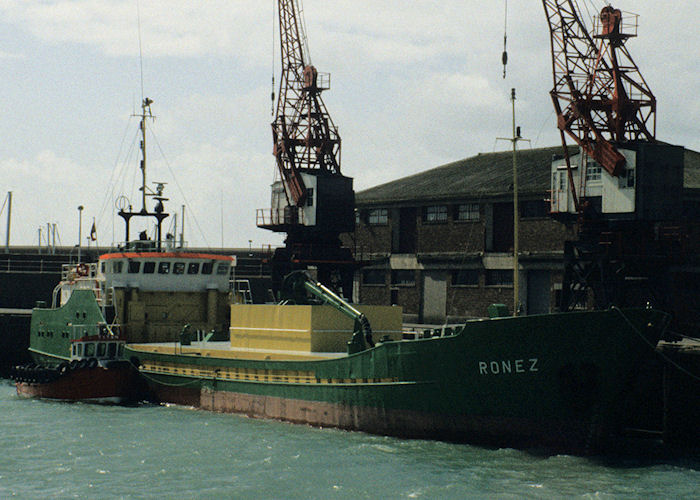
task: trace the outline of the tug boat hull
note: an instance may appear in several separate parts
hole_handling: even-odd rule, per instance
[[[32,370],[18,371],[17,367],[13,373],[13,377],[16,381],[17,394],[21,397],[53,400],[121,404],[137,400],[136,384],[137,380],[137,373],[128,361],[110,361],[108,366],[82,367],[67,370],[62,373],[58,370],[54,370],[55,374],[50,374],[50,370],[41,370],[42,374],[38,377],[30,375]]]

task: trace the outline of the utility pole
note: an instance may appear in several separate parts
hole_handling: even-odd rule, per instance
[[[520,135],[519,130],[516,130],[515,119],[515,105],[516,95],[515,88],[511,88],[512,114],[512,147],[513,155],[512,159],[513,163],[513,190],[514,194],[513,199],[514,217],[513,221],[514,225],[513,265],[513,277],[514,295],[513,315],[518,316],[520,311],[519,288],[519,217],[518,188],[517,163],[517,156],[516,152],[517,141]]]
[[[521,137],[520,127],[516,127],[515,114],[515,108],[516,92],[514,87],[511,90],[512,114],[512,138],[497,138],[500,140],[506,140],[512,143],[513,184],[513,208],[514,212],[513,219],[513,316],[519,315],[521,306],[519,294],[519,215],[518,185],[517,164],[517,142],[523,140],[530,141]]]

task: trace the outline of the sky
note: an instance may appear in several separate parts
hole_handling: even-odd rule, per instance
[[[279,81],[280,64],[274,0],[0,0],[0,206],[12,190],[11,245],[30,245],[45,237],[47,224],[57,227],[56,242],[67,246],[77,245],[79,232],[85,245],[94,218],[100,246],[124,239],[123,223],[115,214],[115,200],[123,194],[140,210],[137,121],[133,116],[143,96],[153,99],[154,122],[148,122],[148,181],[166,181],[167,210],[180,214],[185,204],[185,239],[190,247],[255,247],[280,244],[283,237],[256,227],[256,209],[268,207],[275,170],[271,136],[271,77]],[[504,80],[502,64],[505,0],[396,1],[392,0],[302,0],[311,61],[319,71],[331,73],[331,87],[322,97],[342,137],[342,173],[352,177],[357,191],[480,153],[509,149],[510,143],[496,139],[511,135],[510,88],[516,88],[516,121],[528,142],[519,147],[545,147],[560,144],[549,91],[552,86],[549,32],[542,4],[536,0],[508,1],[507,29],[509,62]],[[698,0],[660,3],[656,0],[620,0],[613,6],[640,14],[638,36],[627,45],[657,100],[657,139],[700,151],[700,40]],[[0,242],[5,245],[7,206],[0,213]],[[603,2],[578,0],[598,11]],[[165,221],[165,231],[174,231],[171,222]],[[81,231],[78,207],[83,206]]]

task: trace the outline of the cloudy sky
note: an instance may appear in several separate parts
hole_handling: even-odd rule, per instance
[[[559,144],[549,92],[552,84],[548,29],[541,2],[534,0],[510,0],[508,7],[508,75],[504,81],[500,61],[503,46],[504,1],[448,0],[435,1],[353,0],[303,0],[312,63],[321,71],[332,73],[332,87],[323,97],[343,139],[342,168],[359,190],[479,153],[507,149],[510,145],[495,138],[510,135],[510,88],[517,87],[516,119],[533,148]],[[140,209],[136,120],[132,116],[142,98],[137,0],[0,0],[0,200],[13,191],[11,245],[36,243],[38,228],[56,223],[61,244],[74,246],[78,238],[78,205],[83,205],[83,238],[95,217],[100,245],[123,239],[123,225],[113,216],[115,197],[125,195]],[[270,100],[272,71],[279,75],[278,43],[273,37],[274,0],[139,0],[144,94],[154,100],[152,107],[156,119],[149,135],[149,181],[166,181],[171,213],[187,205],[185,236],[191,246],[220,247],[277,244],[282,239],[255,226],[255,209],[268,207],[275,166],[271,153]],[[700,151],[700,33],[697,1],[671,2],[618,0],[616,7],[640,14],[639,37],[629,42],[630,50],[658,100],[657,138]],[[5,242],[6,207],[0,216],[0,241]],[[579,1],[599,10],[603,3]]]

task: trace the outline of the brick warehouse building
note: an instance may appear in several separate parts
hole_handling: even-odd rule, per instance
[[[355,301],[373,304],[397,304],[403,307],[405,321],[428,323],[458,322],[467,318],[487,316],[487,306],[493,303],[513,304],[513,190],[512,151],[476,155],[356,193],[356,228],[354,234],[347,236],[345,243],[355,249],[356,258],[367,263],[355,276]],[[575,238],[575,229],[550,218],[548,202],[552,159],[563,154],[561,146],[518,151],[517,157],[520,210],[519,247],[519,296],[524,315],[555,311],[563,277],[564,240]],[[700,153],[685,150],[684,211],[686,220],[697,220],[700,212]],[[688,283],[698,283],[699,269],[684,269],[694,275],[683,279]],[[695,241],[690,243],[693,248],[699,248],[697,230],[691,234]]]

